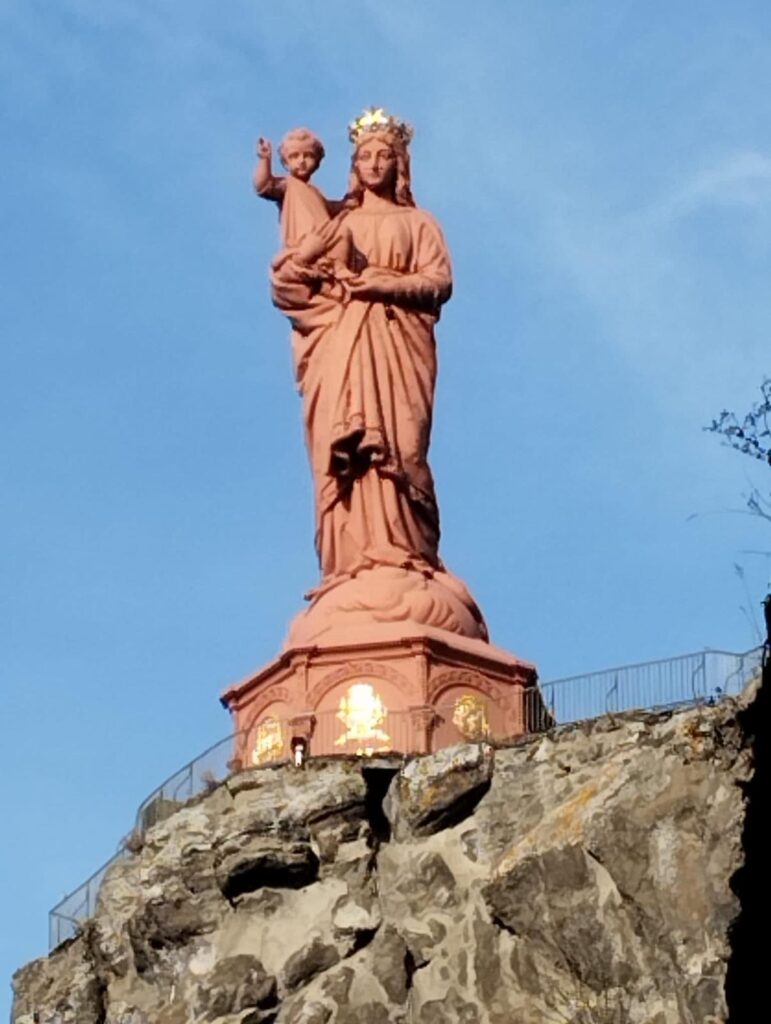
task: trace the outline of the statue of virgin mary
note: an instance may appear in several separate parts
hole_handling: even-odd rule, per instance
[[[307,231],[298,249],[274,261],[271,276],[274,303],[290,319],[296,377],[303,404],[304,422],[314,484],[316,529],[315,540],[322,576],[309,607],[293,622],[290,643],[306,642],[339,629],[404,620],[477,638],[488,638],[482,616],[463,583],[444,569],[439,557],[439,512],[428,458],[436,373],[435,325],[452,289],[450,257],[440,227],[430,214],[416,206],[412,196],[409,157],[410,127],[374,108],[349,126],[353,148],[349,186],[342,209],[325,224]]]

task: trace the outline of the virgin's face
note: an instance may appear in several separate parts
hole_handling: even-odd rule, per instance
[[[358,148],[355,158],[355,166],[360,180],[365,188],[378,192],[386,191],[392,186],[395,179],[396,169],[396,157],[394,151],[385,141],[374,138],[365,142]]]

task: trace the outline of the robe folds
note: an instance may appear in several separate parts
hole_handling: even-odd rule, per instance
[[[440,228],[429,214],[414,207],[397,205],[373,209],[353,208],[336,217],[334,245],[339,253],[342,239],[351,247],[353,265],[384,268],[395,273],[387,295],[375,301],[349,297],[334,281],[308,282],[308,274],[291,259],[273,268],[272,285],[274,302],[291,320],[293,354],[314,483],[317,549],[324,583],[381,565],[413,568],[428,574],[442,568],[438,557],[439,515],[428,459],[436,373],[435,324],[451,290],[451,262]]]

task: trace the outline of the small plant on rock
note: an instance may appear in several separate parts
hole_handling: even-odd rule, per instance
[[[201,779],[202,789],[205,794],[208,794],[214,791],[220,784],[220,780],[216,777],[212,771],[208,770],[201,773]]]
[[[135,828],[124,837],[120,844],[120,849],[134,855],[140,853],[144,847],[145,841],[144,834],[140,829]]]

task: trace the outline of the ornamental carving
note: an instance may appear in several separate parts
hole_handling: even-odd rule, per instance
[[[484,694],[497,703],[501,703],[501,688],[487,679],[479,673],[470,670],[458,669],[444,672],[429,682],[427,694],[428,700],[433,704],[437,704],[437,699],[442,692],[454,686],[467,687]]]
[[[286,704],[290,704],[290,694],[288,689],[283,686],[276,685],[271,687],[262,695],[260,700],[255,705],[246,728],[251,729],[254,723],[259,720],[260,716],[273,704],[278,702]]]
[[[316,709],[325,695],[337,685],[350,679],[372,677],[385,680],[392,684],[407,695],[411,694],[413,688],[407,678],[392,666],[382,662],[368,660],[348,663],[334,670],[321,679],[309,692],[307,702],[310,707]]]

